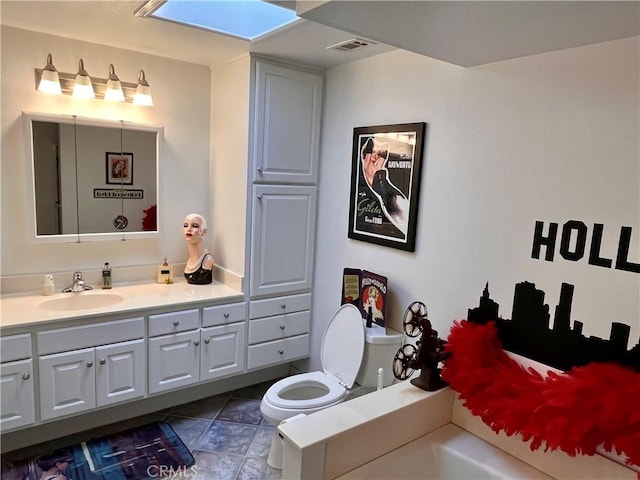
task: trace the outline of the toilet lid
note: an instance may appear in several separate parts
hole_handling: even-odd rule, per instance
[[[365,337],[364,324],[359,309],[352,304],[345,304],[339,308],[327,325],[323,337],[321,349],[321,362],[324,372],[338,378],[347,388],[351,388],[356,378],[362,362],[365,344]]]

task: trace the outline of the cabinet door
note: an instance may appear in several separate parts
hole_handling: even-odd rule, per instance
[[[299,186],[289,186],[255,185],[253,190],[252,239],[250,286],[250,294],[252,298],[263,296],[285,294],[311,289],[313,271],[313,255],[315,243],[315,222],[317,191],[315,187]]]
[[[322,76],[257,60],[255,74],[255,117],[253,127],[253,138],[252,153],[255,182],[284,183],[300,183],[315,184],[317,180],[317,168],[322,98]]]
[[[149,393],[155,393],[196,383],[199,379],[200,337],[199,329],[185,332],[156,337],[149,339],[148,371],[149,375]]]
[[[97,363],[96,378],[96,391],[97,403],[99,407],[144,396],[146,389],[146,358],[144,339],[137,340],[99,347],[96,348],[96,359]]]
[[[201,355],[200,374],[201,380],[208,380],[243,371],[245,365],[246,329],[245,322],[237,323],[214,327],[207,328],[203,328],[201,332],[201,338],[203,343]]]
[[[0,364],[0,389],[1,397],[0,408],[1,412],[0,417],[0,428],[2,431],[27,425],[34,423],[35,417],[33,373],[32,359]]]
[[[42,356],[39,359],[40,392],[41,418],[46,420],[95,408],[96,404],[95,391],[95,385],[94,348]]]

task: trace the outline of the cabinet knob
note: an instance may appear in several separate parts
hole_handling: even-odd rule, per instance
[[[280,305],[282,309],[285,309],[286,308],[286,304],[284,303],[283,303]]]
[[[24,373],[22,377],[23,380],[29,380],[30,378],[30,374],[28,373]]]
[[[209,344],[210,343],[210,339],[208,338],[207,337],[204,341],[205,344]]]
[[[99,360],[99,364],[101,365],[105,365],[106,363],[106,359],[103,358]]]
[[[230,315],[229,313],[224,313],[224,318],[228,319]]]
[[[261,166],[259,167],[257,168],[259,169],[257,169],[259,173],[262,173],[263,171],[263,167]]]
[[[90,361],[88,362],[87,362],[86,366],[88,367],[86,368],[90,368],[93,367],[93,363],[94,362]]]
[[[260,201],[263,197],[263,196],[262,194],[258,194],[257,197]]]
[[[280,325],[280,329],[283,330],[285,329],[285,325]]]
[[[200,341],[196,340],[195,339],[194,344],[195,346],[199,346],[200,345]]]
[[[284,350],[280,349],[278,352],[279,354],[283,354],[284,352]]]
[[[173,323],[173,324],[175,327],[179,326],[179,322],[178,320],[174,320]]]

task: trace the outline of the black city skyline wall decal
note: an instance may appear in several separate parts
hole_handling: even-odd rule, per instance
[[[570,319],[574,285],[562,282],[559,302],[555,309],[553,327],[549,327],[549,305],[544,303],[545,292],[536,288],[534,283],[525,281],[515,285],[512,315],[510,320],[499,317],[499,305],[489,297],[489,286],[487,282],[478,306],[468,310],[468,321],[480,324],[485,324],[492,320],[496,322],[499,337],[504,349],[558,369],[566,371],[575,366],[584,366],[591,362],[615,362],[640,372],[640,338],[636,345],[628,349],[630,326],[619,322],[612,322],[609,340],[593,336],[586,337],[582,334],[583,326],[582,321],[574,320],[572,325]]]

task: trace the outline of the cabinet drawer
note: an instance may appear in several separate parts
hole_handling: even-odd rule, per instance
[[[0,343],[0,362],[6,362],[28,358],[32,356],[31,335],[29,333],[2,337]]]
[[[307,356],[309,352],[309,334],[264,343],[248,347],[248,369],[253,369],[290,361]]]
[[[206,327],[241,321],[246,320],[246,303],[229,304],[203,308],[203,326]]]
[[[79,349],[143,338],[145,334],[143,317],[101,323],[90,325],[75,326],[40,332],[37,334],[38,348],[38,353],[42,355]]]
[[[249,344],[252,344],[289,337],[302,334],[308,333],[310,326],[310,310],[305,311],[251,320],[249,324]]]
[[[251,319],[257,318],[307,310],[311,309],[311,293],[295,295],[259,300],[250,301],[249,313]]]
[[[152,315],[149,318],[149,336],[154,336],[192,330],[200,327],[200,321],[199,310],[193,309],[183,311]]]

